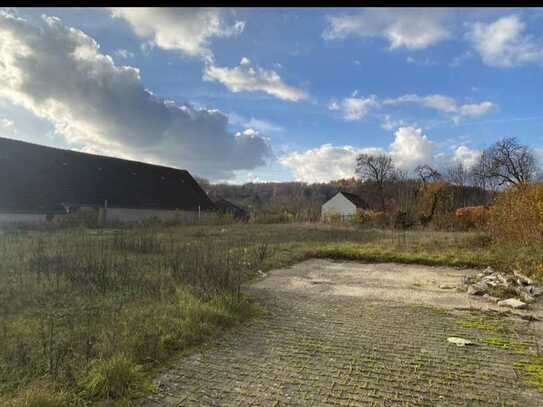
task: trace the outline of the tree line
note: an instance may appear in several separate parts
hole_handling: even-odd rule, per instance
[[[225,198],[253,212],[288,213],[302,220],[315,220],[319,218],[321,205],[341,190],[357,194],[366,201],[372,210],[385,212],[391,216],[400,216],[412,223],[416,222],[425,223],[431,222],[438,213],[449,213],[459,207],[483,205],[489,205],[497,192],[511,185],[518,186],[540,179],[539,168],[535,152],[527,146],[521,144],[514,138],[506,138],[498,141],[483,151],[473,165],[469,168],[461,162],[457,162],[445,168],[437,168],[429,164],[421,164],[410,172],[398,168],[392,157],[387,154],[372,155],[368,154],[361,154],[357,157],[355,167],[356,177],[320,183],[291,182],[247,183],[242,185],[212,184],[203,178],[196,179],[212,199]]]

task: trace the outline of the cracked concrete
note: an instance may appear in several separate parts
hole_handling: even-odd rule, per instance
[[[390,264],[366,264],[320,260],[310,260],[289,268],[272,271],[265,277],[245,288],[267,311],[266,315],[207,345],[200,352],[173,362],[175,367],[166,369],[157,377],[158,392],[141,402],[145,407],[190,406],[501,406],[543,406],[543,396],[520,379],[512,365],[518,356],[512,350],[488,345],[484,340],[484,333],[477,329],[456,323],[463,312],[457,308],[498,309],[496,305],[451,289],[440,289],[439,285],[459,286],[465,274],[475,271],[448,268]],[[506,339],[522,344],[529,354],[536,354],[538,337],[533,323],[502,315],[513,328]],[[446,341],[451,335],[474,341],[475,346],[459,347]],[[533,312],[540,312],[537,304]]]

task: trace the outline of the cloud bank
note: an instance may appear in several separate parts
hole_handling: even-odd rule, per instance
[[[308,99],[308,95],[302,90],[285,84],[280,75],[274,71],[252,66],[251,62],[248,58],[243,57],[239,66],[231,68],[225,67],[219,67],[212,64],[207,64],[204,70],[203,79],[207,81],[215,81],[221,83],[234,93],[243,92],[253,92],[260,91],[283,100],[295,102]]]
[[[501,67],[510,67],[522,65],[530,63],[543,63],[543,44],[539,44],[529,35],[524,33],[526,26],[517,15],[511,15],[500,18],[492,23],[477,22],[472,25],[470,30],[466,35],[467,38],[481,57],[484,63],[490,66]]]
[[[345,178],[349,178],[355,176],[356,157],[361,153],[372,154],[386,153],[391,155],[397,168],[407,171],[412,171],[417,165],[428,164],[441,168],[454,163],[460,162],[469,167],[473,166],[480,152],[463,145],[456,148],[452,159],[445,159],[437,152],[438,146],[425,135],[420,128],[412,126],[404,126],[397,129],[393,142],[385,149],[378,147],[372,147],[360,148],[352,146],[335,146],[331,144],[325,144],[313,149],[288,153],[280,158],[280,163],[289,168],[293,171],[297,180],[307,182],[323,182]]]
[[[67,143],[86,151],[149,161],[185,168],[199,175],[223,179],[232,177],[236,170],[251,169],[264,164],[271,155],[271,149],[267,141],[256,133],[234,135],[227,131],[228,117],[216,109],[198,109],[190,104],[179,104],[161,99],[144,88],[138,69],[130,66],[116,66],[110,56],[101,53],[95,40],[79,30],[65,25],[56,17],[44,17],[37,25],[0,11],[0,52],[2,56],[0,67],[0,97],[25,108],[54,125],[56,132],[64,137]]]
[[[152,42],[152,44],[166,50],[177,50],[189,56],[194,57],[212,58],[213,54],[210,48],[210,41],[214,38],[236,36],[244,30],[245,22],[237,21],[232,24],[226,23],[222,11],[214,8],[154,8],[135,7],[133,8],[110,8],[113,17],[125,20],[137,36]]]
[[[325,40],[342,40],[349,37],[379,37],[388,40],[390,49],[404,48],[414,50],[423,49],[436,44],[450,37],[450,33],[443,22],[445,14],[439,10],[425,9],[383,9],[373,8],[354,14],[346,14],[326,17],[328,24],[322,35]]]

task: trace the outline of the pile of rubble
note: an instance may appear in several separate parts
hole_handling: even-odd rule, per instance
[[[464,287],[469,295],[476,295],[481,296],[502,306],[519,309],[527,308],[527,304],[534,302],[536,297],[543,294],[543,287],[537,284],[531,279],[523,275],[519,271],[514,271],[513,275],[495,271],[490,266],[488,268],[474,276],[468,276],[464,277]],[[491,294],[500,295],[498,297]]]

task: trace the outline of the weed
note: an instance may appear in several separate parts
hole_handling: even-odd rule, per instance
[[[83,390],[90,398],[97,399],[109,399],[116,400],[130,398],[142,393],[149,386],[146,382],[139,366],[135,365],[132,361],[123,355],[119,355],[106,360],[102,360],[95,362],[90,371],[83,384]]]

